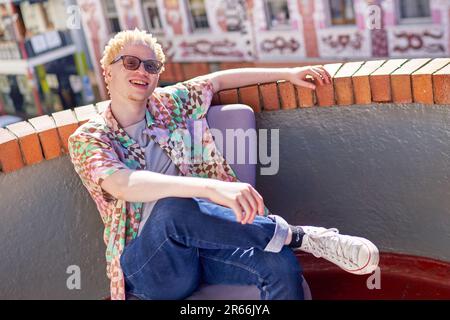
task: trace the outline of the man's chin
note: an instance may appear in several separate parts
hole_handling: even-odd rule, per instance
[[[129,94],[128,97],[129,100],[136,102],[143,102],[147,101],[151,94]]]

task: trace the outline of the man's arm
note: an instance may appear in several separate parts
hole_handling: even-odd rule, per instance
[[[212,82],[215,92],[227,89],[241,87],[261,83],[265,83],[274,82],[280,80],[286,80],[296,85],[312,89],[315,90],[315,84],[307,80],[308,78],[314,80],[314,82],[320,85],[331,83],[331,78],[327,71],[321,66],[314,66],[310,67],[280,68],[246,68],[225,70],[212,73],[198,77],[204,79],[208,79]]]
[[[174,176],[166,175],[145,170],[133,171],[135,170],[124,169],[116,172],[106,178],[101,184],[101,188],[116,198],[131,202],[148,202],[157,200],[168,197],[179,197],[186,198],[195,197],[206,198],[218,204],[231,208],[234,212],[238,221],[244,224],[253,222],[256,214],[264,215],[264,204],[262,196],[250,185],[246,183],[238,183],[226,182],[213,179],[179,176]]]

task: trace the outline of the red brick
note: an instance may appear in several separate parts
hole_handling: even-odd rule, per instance
[[[95,116],[97,115],[97,111],[94,105],[92,104],[88,105],[74,108],[75,115],[79,123],[79,125],[81,125],[85,123]]]
[[[360,68],[365,62],[351,62],[343,65],[339,70],[334,77],[334,84],[335,94],[336,100],[338,105],[350,105],[354,104],[355,99],[354,98],[352,81],[352,77]]]
[[[282,81],[278,82],[278,87],[280,95],[281,103],[281,108],[287,110],[291,109],[295,109],[297,108],[296,95],[295,89],[292,83],[285,81]]]
[[[450,59],[446,58],[439,58],[435,59],[423,67],[412,74],[412,82],[413,94],[414,102],[426,104],[434,104],[433,83],[432,75],[450,63]]]
[[[20,148],[18,138],[6,129],[0,128],[0,167],[2,172],[7,173],[17,170],[21,169],[24,165]]]
[[[182,65],[181,63],[173,63],[173,67],[174,81],[175,82],[183,81],[187,79],[185,75],[183,70]]]
[[[12,124],[6,127],[12,133],[19,138],[19,142],[23,157],[25,165],[30,165],[35,164],[40,162],[44,159],[38,135],[36,131],[31,124],[26,121],[16,123]]]
[[[71,134],[78,128],[78,122],[72,110],[66,110],[54,113],[53,112],[52,116],[56,124],[57,129],[62,143],[63,148],[66,153],[68,152],[68,139]]]
[[[261,112],[261,106],[259,90],[258,85],[253,85],[255,86],[251,86],[239,88],[239,91],[240,103],[251,106],[254,112]]]
[[[305,108],[312,107],[315,105],[314,100],[314,90],[300,86],[295,86],[296,88],[299,105],[300,108]],[[306,79],[306,81],[313,83],[313,79]]]
[[[165,63],[164,68],[165,66],[165,70],[160,74],[159,81],[166,82],[173,82],[177,81],[175,79],[173,63]]]
[[[391,86],[390,79],[390,74],[399,68],[405,63],[407,62],[407,59],[395,59],[393,60],[388,60],[385,64],[370,75],[369,78],[371,88],[372,96],[372,100],[375,102],[392,102]]]
[[[41,144],[45,159],[50,160],[59,157],[61,154],[61,145],[56,126],[52,118],[47,115],[38,117],[27,120],[34,128],[38,134],[39,139]]]
[[[271,110],[271,111],[280,109],[280,104],[278,95],[277,84],[275,83],[266,83],[268,84],[264,84],[260,85],[260,88],[262,97],[263,105],[263,110],[268,111],[266,110]]]
[[[226,104],[234,104],[238,103],[239,99],[238,98],[238,93],[237,89],[228,89],[219,92],[220,100],[221,104],[225,105]]]
[[[184,63],[182,64],[182,68],[185,79],[190,79],[203,75],[210,73],[209,67],[209,63],[203,63],[195,62],[193,63]]]
[[[211,105],[218,105],[222,104],[220,102],[220,98],[218,93],[215,93],[213,96],[211,103]]]
[[[223,62],[219,64],[219,69],[222,70],[226,70],[240,68],[249,68],[254,67],[254,63],[250,62]]]
[[[321,86],[319,84],[316,88],[316,94],[319,107],[320,106],[330,106],[335,105],[335,96],[334,85],[332,84],[326,84]],[[342,65],[341,63],[337,63],[335,64],[328,64],[323,67],[328,71],[328,72],[333,79],[335,75],[341,67]]]
[[[378,60],[376,61],[369,61],[364,64],[352,77],[352,81],[355,101],[356,104],[370,104],[372,101],[372,95],[370,86],[369,75],[375,71],[384,64],[385,60]]]
[[[398,103],[412,103],[413,99],[412,91],[411,76],[412,74],[430,61],[430,59],[412,59],[403,65],[398,69],[391,74],[391,80],[392,98],[393,102]]]
[[[450,65],[447,66],[433,74],[434,94],[434,102],[437,104],[443,104],[450,105]]]

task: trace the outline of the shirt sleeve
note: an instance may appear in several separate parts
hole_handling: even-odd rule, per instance
[[[205,117],[211,104],[214,93],[213,83],[208,79],[202,78],[195,78],[187,81],[178,83],[173,86],[174,90],[175,100],[179,102],[182,105],[179,105],[181,111],[180,113],[184,115],[185,119],[192,119],[197,120]]]
[[[105,142],[94,136],[83,133],[75,133],[69,137],[68,143],[70,156],[76,172],[78,173],[83,183],[91,194],[99,192],[107,201],[114,198],[101,188],[101,184],[106,178],[119,170],[126,169],[128,168],[119,158],[112,146]]]

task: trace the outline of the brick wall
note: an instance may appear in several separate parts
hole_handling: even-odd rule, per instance
[[[252,107],[255,112],[264,112],[302,108],[340,106],[358,104],[385,103],[415,103],[450,105],[450,59],[441,58],[437,59],[402,59],[328,64],[324,66],[333,77],[333,84],[318,87],[315,91],[295,86],[285,81],[266,83],[221,91],[214,96],[213,104],[222,104],[243,103]],[[2,173],[7,173],[47,160],[56,158],[67,153],[67,139],[77,128],[106,107],[107,100],[93,105],[84,106],[34,118],[7,126],[5,129],[0,128],[0,167]],[[207,68],[189,68],[180,64],[168,65],[165,81],[182,81],[186,75],[192,77],[207,73]]]

